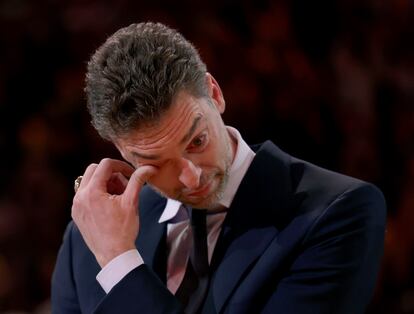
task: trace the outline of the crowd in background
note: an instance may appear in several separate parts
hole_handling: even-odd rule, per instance
[[[90,124],[83,91],[86,63],[93,52],[114,31],[133,22],[159,21],[178,29],[197,46],[202,57],[222,88],[227,106],[224,116],[226,124],[237,127],[247,142],[253,144],[269,139],[294,156],[308,160],[321,166],[375,183],[384,192],[388,205],[388,223],[384,258],[375,294],[369,308],[368,313],[414,313],[414,157],[414,0],[347,0],[313,1],[299,0],[261,1],[217,1],[39,0],[1,0],[0,5],[0,174],[0,312],[47,313],[50,293],[50,281],[56,256],[65,227],[69,220],[74,179],[83,172],[87,165],[104,157],[121,158],[112,146],[100,139]]]

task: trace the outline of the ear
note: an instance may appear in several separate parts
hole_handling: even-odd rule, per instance
[[[220,87],[218,83],[215,79],[211,74],[207,72],[206,75],[206,82],[210,98],[211,98],[215,106],[220,113],[221,114],[224,112],[225,108],[225,101]]]

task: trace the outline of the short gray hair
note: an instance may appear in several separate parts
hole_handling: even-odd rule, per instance
[[[198,98],[205,97],[207,93],[206,76],[207,69],[195,47],[178,32],[162,24],[149,22],[130,25],[121,29],[108,38],[104,44],[97,49],[88,64],[86,79],[87,106],[92,119],[92,123],[102,138],[110,140],[126,135],[146,123],[153,123],[169,108],[178,92],[184,90]]]

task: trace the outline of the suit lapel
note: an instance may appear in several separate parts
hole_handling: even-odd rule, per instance
[[[164,283],[166,282],[166,223],[159,223],[158,221],[164,208],[165,208],[166,200],[148,187],[146,189],[141,195],[140,199],[145,200],[140,203],[140,231],[136,243],[136,245],[145,263],[153,269]]]
[[[289,218],[290,214],[288,210],[290,202],[291,186],[289,168],[290,156],[284,153],[270,142],[266,142],[259,149],[236,194],[223,225],[221,234],[213,257],[212,266],[213,277],[211,291],[215,308],[219,313],[239,283],[277,235],[279,230]]]

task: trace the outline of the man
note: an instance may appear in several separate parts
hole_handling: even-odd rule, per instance
[[[225,126],[221,118],[225,103],[219,84],[207,70],[194,47],[177,32],[161,24],[142,23],[131,25],[115,33],[96,51],[88,65],[86,92],[93,125],[102,137],[111,141],[128,162],[106,159],[87,168],[73,200],[72,215],[74,222],[69,224],[58,257],[52,284],[53,313],[336,313],[362,313],[371,296],[383,249],[385,218],[385,206],[381,192],[370,184],[329,171],[287,155],[270,142],[250,148],[236,129]]]

